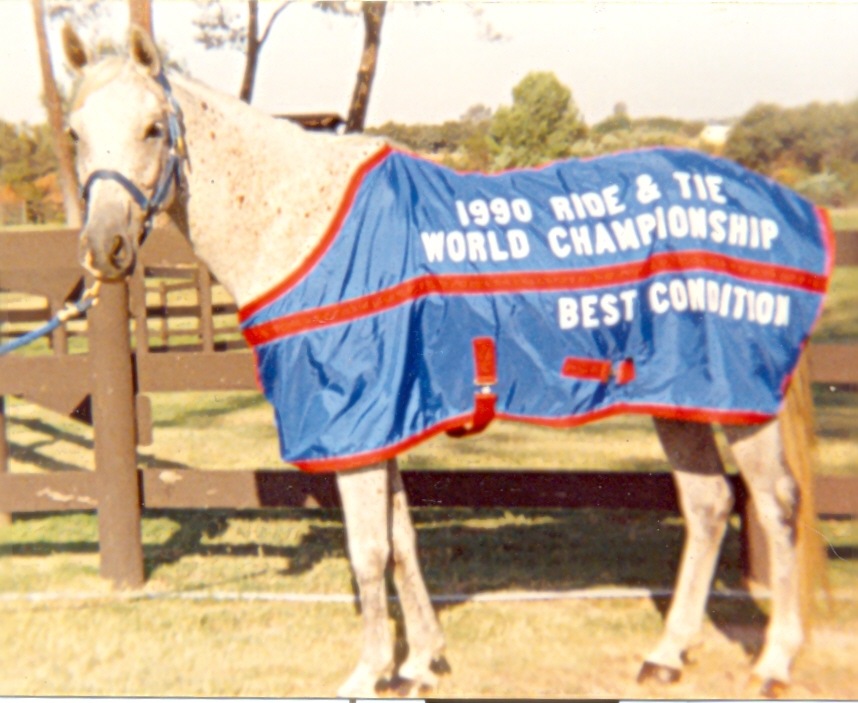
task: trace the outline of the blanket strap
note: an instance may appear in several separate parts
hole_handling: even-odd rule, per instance
[[[475,366],[476,372],[474,382],[478,389],[475,393],[474,411],[470,425],[464,425],[447,431],[448,435],[455,438],[464,437],[482,432],[490,423],[494,419],[497,395],[491,392],[491,387],[497,383],[497,375],[496,352],[494,339],[486,337],[480,337],[472,340]]]
[[[631,382],[635,379],[635,368],[633,360],[629,358],[622,360],[614,369],[611,360],[593,359],[574,357],[567,357],[564,361],[561,373],[564,377],[596,381],[604,384],[609,382],[613,375],[618,386]]]

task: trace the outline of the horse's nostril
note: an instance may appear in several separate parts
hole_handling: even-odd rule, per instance
[[[109,253],[109,258],[112,264],[117,268],[122,268],[127,258],[127,248],[124,239],[118,235],[113,238]]]

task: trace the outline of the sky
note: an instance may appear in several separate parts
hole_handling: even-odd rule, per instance
[[[617,102],[625,102],[632,117],[663,115],[687,119],[719,120],[740,116],[759,101],[798,106],[811,101],[845,101],[858,98],[858,0],[838,3],[574,2],[493,2],[480,5],[446,1],[427,4],[391,3],[384,21],[378,67],[367,116],[368,126],[391,120],[407,123],[433,123],[456,119],[477,102],[494,108],[511,102],[511,89],[531,70],[551,70],[572,90],[574,99],[589,125],[609,115]],[[281,13],[262,51],[253,104],[269,113],[347,112],[361,51],[363,32],[362,20],[319,11],[305,2],[294,2]],[[41,84],[30,0],[0,0],[0,119],[13,122],[42,122]],[[195,1],[153,0],[154,34],[194,77],[228,93],[237,94],[243,70],[243,55],[230,49],[207,50],[193,38],[197,31],[191,21],[201,9]],[[109,2],[109,16],[96,27],[100,34],[122,38],[127,28],[127,3]],[[57,25],[50,32],[56,76],[66,81]],[[278,3],[262,1],[263,22]],[[244,11],[245,2],[228,2],[236,12]],[[503,38],[490,41],[486,35],[495,33]]]

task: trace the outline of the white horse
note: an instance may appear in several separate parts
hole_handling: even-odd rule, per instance
[[[353,171],[383,146],[383,141],[358,135],[342,136],[308,133],[295,125],[268,117],[242,102],[177,74],[167,88],[157,51],[145,31],[131,29],[130,59],[110,58],[94,64],[79,38],[68,27],[64,34],[65,54],[80,77],[69,115],[70,134],[77,142],[77,170],[85,189],[87,214],[80,241],[81,262],[100,280],[119,280],[131,273],[141,237],[156,211],[170,216],[189,239],[197,253],[240,305],[257,298],[295,270],[313,249],[326,228]],[[409,655],[396,673],[408,692],[436,683],[433,667],[446,645],[418,565],[415,535],[396,460],[337,473],[351,563],[358,586],[363,623],[363,642],[359,663],[338,694],[351,697],[374,695],[378,682],[393,675],[394,653],[389,626],[384,572],[390,561],[405,620]],[[710,425],[655,419],[655,426],[674,473],[687,532],[677,584],[663,635],[644,661],[638,680],[677,681],[688,653],[700,635],[707,598],[733,499]],[[767,695],[774,694],[789,681],[791,663],[804,640],[795,531],[801,490],[786,462],[779,420],[761,426],[726,426],[726,435],[754,501],[769,546],[772,608],[764,647],[753,669]]]

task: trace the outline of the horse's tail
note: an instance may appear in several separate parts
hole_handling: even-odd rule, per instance
[[[821,586],[828,592],[823,544],[820,534],[816,528],[816,509],[814,493],[815,461],[815,429],[808,357],[806,348],[802,354],[788,389],[780,419],[781,432],[785,458],[800,492],[799,510],[796,521],[801,610],[803,622],[808,623],[813,615],[816,591]]]

